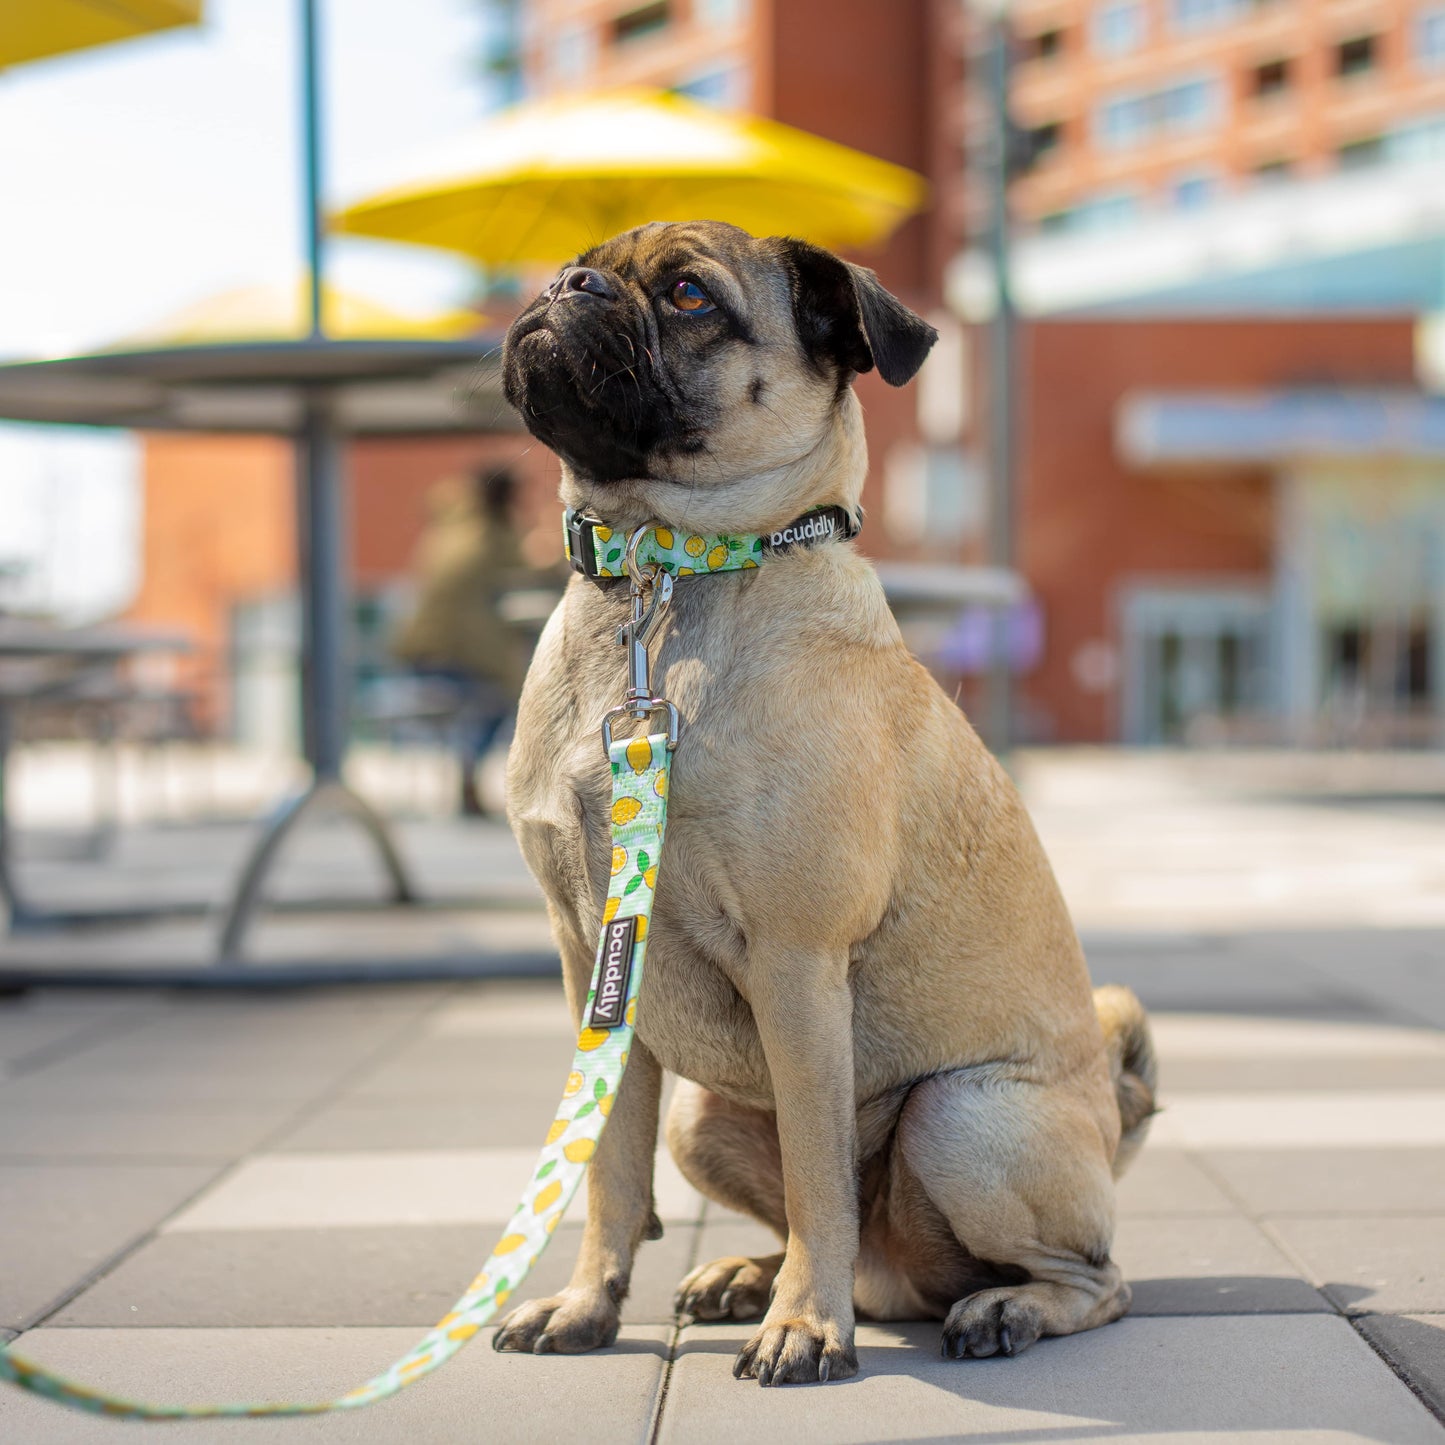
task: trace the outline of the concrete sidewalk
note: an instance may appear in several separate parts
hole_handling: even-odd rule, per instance
[[[166,1439],[452,1442],[573,1439],[690,1442],[929,1440],[1445,1440],[1445,765],[1425,756],[1083,754],[1023,754],[1017,761],[1026,796],[1088,945],[1095,979],[1132,983],[1155,1014],[1166,1112],[1122,1190],[1117,1256],[1135,1287],[1132,1316],[1090,1335],[1042,1342],[1017,1360],[942,1361],[937,1323],[861,1329],[861,1377],[845,1384],[764,1391],[729,1374],[743,1327],[680,1327],[670,1311],[673,1286],[697,1260],[771,1246],[752,1225],[705,1206],[663,1159],[657,1173],[665,1239],[644,1247],[618,1348],[578,1359],[495,1356],[480,1340],[437,1376],[371,1411],[316,1420],[171,1425]],[[100,1385],[158,1399],[313,1397],[341,1392],[396,1356],[449,1306],[491,1247],[535,1156],[570,1058],[570,1032],[556,983],[492,983],[253,994],[39,990],[0,1002],[0,1338],[22,1331],[25,1352]],[[271,914],[252,941],[256,960],[549,948],[535,895],[505,829],[429,818],[405,823],[402,838],[428,892],[472,906]],[[23,879],[44,902],[104,906],[141,898],[210,899],[222,894],[252,830],[222,823],[132,830],[100,861],[27,851]],[[47,968],[200,962],[215,924],[199,916],[153,927],[22,934],[0,941],[0,963]],[[376,894],[375,863],[347,830],[321,826],[296,841],[280,892],[365,899]],[[0,1394],[0,1441],[36,1445],[138,1437],[146,1427],[97,1421],[12,1392]],[[524,1294],[554,1290],[568,1275],[581,1229],[574,1210]]]
[[[1327,931],[1162,938],[1114,933],[1090,941],[1095,977],[1131,982],[1155,1011],[1167,1112],[1122,1191],[1117,1256],[1135,1287],[1135,1310],[1124,1322],[1080,1337],[1042,1342],[1017,1360],[942,1361],[936,1324],[863,1327],[858,1380],[768,1391],[730,1378],[743,1327],[678,1327],[671,1289],[695,1260],[765,1246],[757,1228],[702,1203],[664,1159],[657,1173],[665,1239],[644,1247],[618,1347],[583,1359],[495,1356],[482,1338],[439,1375],[370,1411],[315,1420],[171,1425],[166,1440],[535,1441],[929,1441],[1347,1440],[1445,1442],[1445,936],[1430,931]],[[494,1242],[544,1131],[571,1052],[556,984],[493,983],[249,996],[35,992],[0,1005],[0,1324],[35,1358],[100,1385],[159,1399],[325,1395],[343,1390],[395,1356],[448,1307]],[[0,1395],[0,1440],[36,1445],[139,1438],[146,1427],[91,1419],[12,1392]],[[524,1293],[549,1292],[567,1276],[580,1230],[566,1223]]]

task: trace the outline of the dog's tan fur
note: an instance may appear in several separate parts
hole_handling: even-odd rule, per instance
[[[681,1308],[701,1319],[764,1317],[738,1367],[765,1382],[851,1375],[855,1307],[876,1318],[941,1315],[952,1352],[985,1355],[1110,1321],[1128,1309],[1129,1292],[1112,1260],[1113,1177],[1141,1142],[1152,1107],[1153,1065],[1142,1010],[1127,989],[1091,992],[1083,956],[1050,869],[1013,786],[960,712],[904,647],[872,567],[847,544],[780,555],[756,570],[680,581],[653,639],[654,679],[684,717],[632,1060],[593,1168],[584,1244],[569,1288],[514,1311],[497,1335],[498,1349],[581,1351],[613,1340],[635,1250],[653,1228],[651,1173],[663,1068],[680,1075],[666,1136],[681,1169],[706,1195],[770,1224],[786,1247],[775,1256],[705,1263],[681,1285]],[[564,462],[562,496],[622,529],[657,520],[688,531],[771,531],[817,503],[856,508],[867,463],[860,407],[849,385],[800,346],[796,270],[782,244],[707,223],[628,232],[582,260],[616,285],[648,295],[682,269],[744,318],[749,340],[709,345],[665,318],[657,342],[711,403],[705,451],[659,449],[642,477],[595,484]],[[543,635],[522,699],[509,773],[510,819],[547,898],[574,1014],[586,992],[609,872],[608,781],[597,721],[621,697],[623,660],[615,639],[627,592],[575,578]],[[540,366],[515,342],[515,366]]]

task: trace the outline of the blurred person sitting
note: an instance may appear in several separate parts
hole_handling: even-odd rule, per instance
[[[462,811],[468,816],[483,816],[486,811],[476,785],[477,767],[513,715],[531,650],[527,636],[504,616],[501,605],[504,593],[527,584],[532,574],[524,561],[514,515],[516,480],[506,468],[486,468],[467,479],[447,478],[432,488],[427,497],[428,517],[413,567],[419,584],[414,609],[395,634],[391,650],[422,679],[446,683],[456,694]]]

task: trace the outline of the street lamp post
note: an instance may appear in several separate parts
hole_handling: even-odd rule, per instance
[[[1009,117],[1009,92],[1011,36],[1007,0],[994,0],[981,8],[989,24],[985,67],[990,116],[990,142],[987,148],[989,203],[988,247],[993,277],[993,307],[989,330],[989,517],[987,541],[990,565],[1007,572],[1015,565],[1016,315],[1010,278],[1008,188],[1010,176],[1011,128]],[[1011,663],[1010,610],[1002,607],[994,610],[985,718],[989,744],[998,755],[1006,754],[1014,740],[1014,702]]]

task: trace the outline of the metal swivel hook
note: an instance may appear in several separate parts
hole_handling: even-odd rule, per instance
[[[627,648],[627,688],[623,702],[608,711],[602,722],[603,741],[610,757],[613,719],[625,715],[642,721],[658,710],[666,712],[668,718],[667,745],[670,750],[676,747],[679,728],[678,711],[670,701],[652,694],[647,637],[662,610],[671,599],[674,578],[655,564],[639,565],[637,561],[638,544],[650,529],[643,527],[635,530],[629,538],[625,563],[630,582],[631,617],[618,628],[618,643]]]

